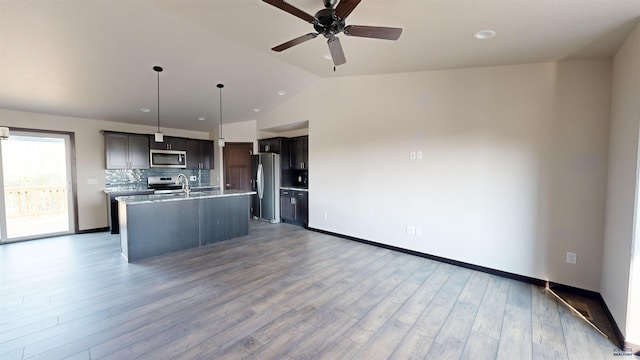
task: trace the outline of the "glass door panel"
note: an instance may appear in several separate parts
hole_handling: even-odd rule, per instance
[[[2,240],[11,240],[38,237],[47,235],[71,233],[74,227],[72,206],[69,136],[61,134],[17,133],[12,132],[10,137],[0,143],[2,154],[2,172],[4,215],[2,230]]]

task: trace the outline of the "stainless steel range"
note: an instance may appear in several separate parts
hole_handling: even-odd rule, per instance
[[[178,193],[182,191],[182,184],[176,184],[177,176],[149,176],[148,179],[148,188],[154,190],[154,194],[173,193]]]

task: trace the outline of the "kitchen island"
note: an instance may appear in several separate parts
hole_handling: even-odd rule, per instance
[[[236,190],[226,190],[222,191],[207,191],[191,193],[138,195],[118,197],[118,213],[122,255],[130,262],[150,257],[193,248],[225,240],[248,235],[249,228],[250,198],[256,192]]]

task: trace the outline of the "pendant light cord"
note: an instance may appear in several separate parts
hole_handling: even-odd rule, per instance
[[[154,65],[153,70],[157,72],[157,128],[158,128],[157,132],[160,133],[160,87],[159,82],[160,84],[159,76],[161,71],[162,73],[163,69],[163,68],[159,66],[155,66]]]
[[[157,122],[158,134],[160,131],[160,96],[159,92],[160,92],[159,78],[159,74],[160,72],[158,70],[157,75],[157,108],[158,106],[157,113]]]
[[[222,88],[225,86],[222,84],[217,84],[217,86],[219,89],[219,101],[220,129],[219,128],[220,134],[220,138],[223,138],[222,131],[223,120],[222,119]]]

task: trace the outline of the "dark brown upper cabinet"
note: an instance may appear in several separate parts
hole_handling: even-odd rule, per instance
[[[105,143],[106,169],[148,169],[150,164],[149,151],[149,141],[147,135],[132,134],[115,132],[103,131]]]
[[[187,169],[214,169],[214,142],[209,140],[186,139],[187,165]]]
[[[298,170],[304,170],[308,169],[308,136],[299,136],[301,137],[290,138],[289,140],[290,154],[289,152],[290,164],[290,168]]]
[[[285,170],[289,169],[290,160],[289,155],[290,151],[289,142],[289,138],[280,137],[271,138],[258,140],[258,152],[263,153],[273,153],[280,154],[280,160],[281,170]]]
[[[186,138],[166,136],[163,137],[163,142],[155,142],[155,135],[149,135],[148,140],[150,149],[159,150],[177,150],[186,151],[186,146],[187,140]]]

